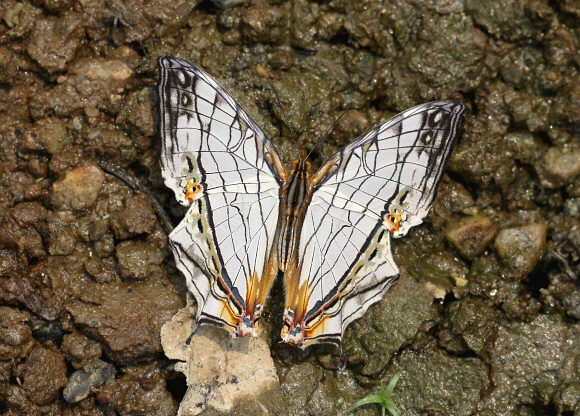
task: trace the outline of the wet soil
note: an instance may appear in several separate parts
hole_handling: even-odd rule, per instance
[[[310,149],[350,103],[350,110],[312,158],[315,165],[368,129],[410,106],[437,99],[456,99],[468,105],[461,133],[434,206],[423,224],[392,244],[403,277],[364,317],[350,325],[344,337],[345,370],[338,370],[339,352],[323,345],[302,351],[277,343],[276,304],[284,298],[281,289],[272,293],[272,353],[280,382],[279,395],[240,401],[230,413],[242,415],[263,410],[285,415],[347,414],[355,401],[376,392],[398,372],[402,374],[392,397],[407,415],[580,415],[580,81],[580,6],[576,0],[451,0],[447,1],[271,0],[222,1],[162,0],[5,0],[0,3],[0,415],[176,414],[185,382],[164,354],[159,337],[160,327],[186,304],[186,288],[168,249],[166,235],[146,196],[98,167],[98,159],[125,169],[156,195],[176,223],[184,213],[160,178],[155,102],[156,56],[176,55],[203,68],[222,83],[263,128],[287,163],[298,155],[273,91],[275,87],[299,144]],[[354,413],[378,416],[381,407],[368,405]]]

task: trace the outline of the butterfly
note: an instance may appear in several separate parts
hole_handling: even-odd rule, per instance
[[[159,75],[157,88],[161,169],[166,186],[173,190],[178,201],[189,208],[184,218],[168,237],[175,260],[198,304],[195,333],[200,325],[211,324],[227,329],[233,337],[256,334],[269,290],[278,275],[283,275],[286,294],[281,340],[303,348],[316,343],[333,343],[339,346],[346,327],[380,299],[400,276],[392,255],[389,238],[404,236],[411,227],[421,223],[433,202],[458,132],[465,105],[454,101],[437,101],[413,107],[377,126],[334,154],[317,172],[311,173],[306,153],[302,152],[291,170],[286,170],[272,143],[261,129],[219,83],[202,70],[178,58],[162,56],[158,58]]]

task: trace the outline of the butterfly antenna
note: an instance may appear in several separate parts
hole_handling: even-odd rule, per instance
[[[340,120],[346,113],[350,108],[352,105],[352,103],[349,103],[346,108],[339,117],[335,120],[333,124],[325,134],[320,138],[318,140],[315,145],[308,154],[306,158],[308,158],[310,155],[319,145],[326,137],[330,135],[330,134],[335,128]]]
[[[278,106],[279,106],[282,112],[284,119],[284,121],[286,125],[290,132],[292,139],[296,146],[297,148],[298,146],[293,131],[288,122],[288,120],[285,112],[280,100],[279,95],[276,88],[274,87],[273,87],[275,94]]]

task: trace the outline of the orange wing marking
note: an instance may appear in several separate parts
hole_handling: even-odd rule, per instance
[[[189,202],[191,203],[193,202],[201,196],[201,192],[203,189],[201,185],[197,183],[197,179],[193,178],[188,178],[187,180],[185,196],[184,198]]]
[[[412,191],[410,187],[404,187],[399,193],[389,208],[389,213],[385,217],[385,225],[392,235],[393,233],[400,231],[401,223],[407,218],[407,213],[406,209],[411,205],[406,199],[412,195]]]

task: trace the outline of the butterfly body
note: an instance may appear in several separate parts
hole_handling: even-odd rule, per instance
[[[371,130],[332,156],[316,173],[312,174],[305,153],[295,162],[291,172],[286,171],[273,145],[258,126],[220,85],[202,70],[178,58],[159,57],[158,105],[162,171],[166,185],[174,191],[179,202],[190,209],[169,238],[176,261],[198,303],[197,325],[212,324],[226,328],[233,336],[256,335],[259,321],[269,290],[279,273],[283,273],[286,295],[281,340],[304,348],[314,343],[329,342],[339,345],[345,328],[377,301],[400,276],[390,250],[390,238],[405,235],[411,227],[420,223],[432,204],[458,131],[465,105],[452,101],[438,101],[409,109]]]

